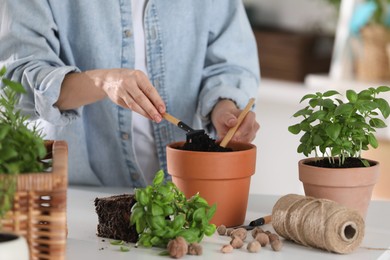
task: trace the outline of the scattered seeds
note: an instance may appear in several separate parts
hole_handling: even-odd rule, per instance
[[[254,239],[248,243],[246,247],[248,251],[252,253],[259,252],[261,249],[261,247],[266,247],[269,243],[273,251],[280,251],[283,246],[283,244],[278,234],[272,232],[268,230],[264,230],[258,226],[251,231],[251,234]],[[234,249],[238,249],[244,247],[244,242],[247,237],[248,232],[245,228],[239,227],[241,228],[228,228],[224,225],[220,225],[217,229],[218,235],[226,235],[231,237],[230,244],[222,246],[221,251],[223,253],[231,253]]]
[[[238,229],[234,229],[231,233],[230,236],[233,237],[239,237],[243,242],[246,238],[247,234],[247,230],[244,228],[236,228]]]
[[[228,228],[226,231],[226,235],[228,236],[232,235],[230,234],[235,230],[232,228]]]
[[[191,255],[202,255],[203,252],[202,247],[199,243],[192,243],[188,245],[188,254]]]
[[[230,243],[234,249],[238,249],[242,247],[244,244],[243,240],[239,237],[237,236],[233,236],[233,237]]]
[[[247,246],[247,250],[252,253],[255,253],[260,251],[261,247],[260,243],[256,240],[252,240],[254,241],[249,242]]]
[[[233,250],[233,248],[231,244],[226,244],[228,245],[223,245],[221,249],[221,252],[224,253],[231,253]]]
[[[177,237],[177,238],[170,240],[167,246],[167,249],[169,253],[170,257],[175,258],[180,258],[187,254],[188,250],[188,246],[186,240],[182,237]]]
[[[256,238],[256,236],[258,233],[262,233],[265,231],[260,227],[255,227],[252,231],[251,233],[253,238]]]
[[[219,227],[218,225],[217,231],[219,235],[225,235],[227,231],[227,229],[225,225],[220,225]]]
[[[283,246],[283,245],[282,241],[278,240],[273,240],[275,241],[271,242],[271,248],[275,251],[280,251]]]
[[[265,247],[269,242],[269,238],[267,234],[265,233],[259,233],[257,234],[255,239],[260,243],[262,247]]]
[[[270,243],[271,243],[276,240],[280,240],[279,236],[277,234],[273,233],[268,236],[269,238]]]

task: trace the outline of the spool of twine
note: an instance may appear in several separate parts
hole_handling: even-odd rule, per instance
[[[280,198],[273,207],[272,216],[272,224],[276,232],[283,237],[305,246],[322,249],[332,252],[343,254],[349,253],[356,249],[361,243],[363,239],[365,227],[364,220],[357,211],[345,207],[333,201],[324,199],[318,199],[294,194],[290,194]]]

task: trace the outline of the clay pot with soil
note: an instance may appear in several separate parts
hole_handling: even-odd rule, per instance
[[[377,97],[383,92],[390,91],[390,87],[384,86],[379,87],[364,89],[358,93],[353,90],[347,90],[345,95],[346,100],[339,97],[340,93],[334,90],[328,90],[323,93],[307,94],[301,100],[309,103],[306,107],[296,112],[293,117],[303,117],[302,121],[287,128],[291,133],[296,134],[303,132],[297,152],[302,153],[309,158],[299,161],[299,178],[303,183],[306,196],[333,200],[349,208],[357,210],[363,218],[365,218],[373,188],[378,179],[380,166],[378,162],[361,157],[362,151],[378,147],[378,143],[374,134],[376,128],[385,128],[386,124],[381,117],[386,118],[390,115],[390,108],[387,100]],[[315,153],[315,157],[308,156]]]
[[[217,208],[216,213],[210,222],[218,226],[222,224],[229,227],[243,224],[246,214],[251,176],[255,173],[256,157],[256,146],[248,143],[242,143],[230,142],[227,148],[231,148],[231,151],[219,152],[192,151],[182,149],[184,142],[176,142],[167,146],[167,164],[168,172],[172,177],[172,181],[188,198],[198,193],[211,205],[216,204]]]

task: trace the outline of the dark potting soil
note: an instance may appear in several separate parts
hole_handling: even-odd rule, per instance
[[[138,241],[138,234],[134,225],[130,225],[130,221],[131,209],[136,202],[133,194],[124,194],[122,195],[118,195],[102,198],[96,198],[94,202],[95,204],[95,209],[98,216],[97,236],[102,237],[134,243]]]
[[[6,242],[15,240],[19,237],[18,236],[14,234],[4,233],[0,233],[0,243],[2,242]]]
[[[215,152],[227,152],[232,151],[232,149],[227,147],[223,147],[216,143],[214,139],[210,138],[205,132],[204,130],[196,130],[186,134],[187,137],[185,142],[182,148],[184,150],[194,151]]]
[[[305,164],[318,167],[329,168],[352,168],[365,167],[359,158],[353,157],[349,157],[345,159],[345,163],[344,164],[339,166],[338,164],[338,160],[336,160],[336,164],[330,164],[328,159],[326,158],[315,161],[312,161]],[[370,163],[371,167],[372,166],[374,165]]]

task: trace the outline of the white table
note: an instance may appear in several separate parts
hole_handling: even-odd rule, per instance
[[[203,256],[186,256],[182,259],[192,259],[196,260],[209,259],[244,259],[248,260],[255,259],[280,259],[299,260],[303,259],[328,260],[338,259],[347,260],[370,260],[375,259],[390,260],[390,201],[371,201],[366,221],[366,234],[362,245],[349,255],[340,255],[317,249],[308,248],[288,241],[284,241],[284,246],[280,252],[273,252],[269,245],[257,253],[250,253],[244,248],[235,250],[229,254],[223,254],[219,251],[222,246],[230,241],[228,237],[215,234],[211,237],[207,237],[202,241],[203,251]],[[68,191],[68,209],[67,213],[68,219],[67,259],[71,260],[88,259],[94,260],[105,259],[130,259],[134,260],[141,259],[170,259],[157,254],[163,250],[157,248],[147,249],[139,247],[135,249],[134,244],[129,244],[130,252],[121,252],[118,246],[111,245],[109,239],[100,238],[96,236],[97,218],[93,201],[97,197],[104,197],[116,194],[131,193],[131,190],[126,190],[122,188],[100,188],[70,187]],[[250,195],[247,214],[245,224],[252,220],[270,213],[274,204],[279,197],[267,195]],[[269,223],[262,227],[266,230],[274,231]],[[365,247],[380,248],[386,248],[389,250],[377,250],[369,249]]]

